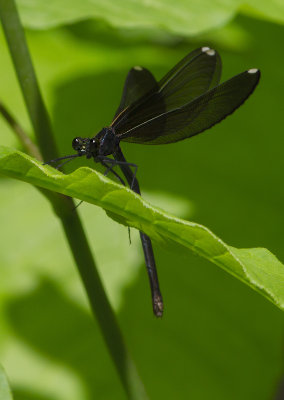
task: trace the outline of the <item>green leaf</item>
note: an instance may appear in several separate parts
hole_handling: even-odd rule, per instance
[[[195,35],[224,25],[236,15],[240,9],[246,13],[284,23],[284,4],[273,0],[268,3],[264,0],[256,2],[250,1],[244,3],[240,0],[197,0],[189,2],[184,1],[158,0],[153,1],[131,0],[122,0],[118,2],[109,0],[103,1],[95,0],[51,0],[47,2],[43,0],[19,0],[18,4],[23,21],[26,27],[37,29],[44,29],[85,19],[93,18],[105,21],[113,26],[121,28],[143,28],[167,31],[181,35]]]
[[[12,394],[8,383],[7,378],[4,371],[2,367],[0,365],[0,399],[3,400],[12,400]]]
[[[51,190],[94,204],[101,207],[112,214],[119,216],[118,220],[145,232],[152,238],[162,244],[174,243],[182,246],[209,260],[222,268],[266,297],[281,309],[284,309],[284,266],[268,250],[260,248],[252,249],[237,249],[227,245],[207,228],[201,225],[177,218],[157,208],[153,207],[129,189],[115,183],[93,169],[82,167],[67,176],[49,166],[44,166],[24,153],[0,146],[0,173]]]

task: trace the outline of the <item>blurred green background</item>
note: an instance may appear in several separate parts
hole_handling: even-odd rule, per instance
[[[259,16],[234,15],[193,32],[175,28],[170,15],[159,24],[124,26],[110,19],[76,21],[60,26],[37,25],[37,14],[27,19],[22,1],[23,18],[29,28],[26,32],[29,45],[53,125],[61,156],[72,153],[71,143],[73,136],[92,136],[110,121],[119,101],[126,73],[134,65],[142,65],[150,69],[158,79],[191,50],[201,45],[208,45],[217,48],[223,59],[223,80],[249,68],[260,68],[262,72],[261,84],[246,104],[232,116],[204,134],[176,144],[161,146],[122,145],[126,158],[139,166],[138,175],[144,196],[154,204],[182,217],[205,225],[230,245],[238,247],[266,247],[284,262],[283,111],[284,73],[283,26],[267,19],[263,9]],[[96,260],[129,347],[151,399],[274,400],[283,375],[283,315],[274,305],[214,265],[195,256],[166,251],[154,244],[161,286],[166,307],[163,319],[158,321],[152,314],[149,288],[138,234],[132,231],[132,246],[128,242],[127,229],[110,220],[102,210],[84,203],[79,209]],[[0,267],[0,360],[9,378],[16,400],[63,400],[124,399],[125,396],[96,324],[93,320],[80,282],[60,226],[45,198],[34,188],[21,182],[0,178]],[[16,116],[28,132],[32,133],[2,32],[0,38],[0,98]],[[3,120],[0,120],[0,144],[21,148]],[[69,172],[82,164],[94,166],[91,161],[78,160],[70,164]],[[273,11],[266,16],[273,19]]]

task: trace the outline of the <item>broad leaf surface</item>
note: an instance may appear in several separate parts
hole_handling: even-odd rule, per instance
[[[154,239],[162,244],[176,243],[192,251],[216,264],[262,294],[280,308],[284,310],[284,267],[276,257],[267,250],[262,248],[250,249],[237,249],[227,245],[204,226],[177,218],[159,209],[152,206],[130,190],[113,182],[96,171],[92,169],[84,167],[78,169],[67,176],[48,166],[44,166],[24,153],[0,146],[0,170],[1,174],[25,181],[37,186],[43,187],[96,205],[117,216],[116,220],[132,226],[147,233]]]
[[[195,35],[226,24],[241,10],[246,13],[259,17],[284,23],[284,5],[280,1],[274,0],[269,1],[261,0],[256,3],[252,0],[244,2],[240,0],[196,0],[191,2],[180,0],[173,2],[169,0],[122,0],[118,1],[110,0],[101,1],[97,0],[51,0],[47,2],[43,0],[17,0],[25,26],[36,29],[43,29],[91,18],[102,20],[116,27],[123,28],[144,28],[157,29],[183,35]]]

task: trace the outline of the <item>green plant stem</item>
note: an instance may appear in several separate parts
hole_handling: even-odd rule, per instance
[[[52,134],[50,121],[42,98],[29,51],[26,42],[23,27],[22,27],[14,0],[1,0],[0,5],[0,15],[3,28],[17,75],[22,92],[40,149],[44,159],[49,159],[57,154],[55,142]]]
[[[67,197],[46,191],[46,194],[61,222],[89,300],[92,311],[99,324],[104,339],[128,397],[128,398],[138,400],[147,398],[143,385],[126,347],[114,313],[110,305],[98,273],[86,236],[72,200]],[[26,105],[41,152],[45,160],[55,158],[57,154],[49,118],[40,91],[22,27],[14,0],[0,0],[0,16],[10,52]]]
[[[70,209],[70,203],[66,202],[64,209],[66,211],[62,214],[62,202],[60,202],[57,209],[55,205],[55,211],[59,213],[62,225],[84,286],[86,291],[93,311],[103,333],[104,339],[121,378],[124,387],[130,399],[148,399],[143,385],[137,373],[136,368],[125,345],[123,337],[116,320],[115,315],[110,305],[93,259],[83,228],[78,215],[73,213],[74,208]],[[65,201],[69,199],[65,197]]]
[[[29,154],[34,157],[40,161],[43,161],[42,156],[38,148],[33,142],[16,119],[2,102],[0,100],[0,112],[6,121],[14,132]]]

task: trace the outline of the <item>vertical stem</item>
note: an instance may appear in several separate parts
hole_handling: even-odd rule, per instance
[[[60,219],[76,264],[79,273],[86,291],[93,314],[97,319],[100,329],[121,381],[129,399],[138,400],[143,400],[147,399],[145,391],[135,366],[126,347],[114,313],[108,300],[101,281],[80,220],[74,208],[74,202],[69,198],[46,191],[46,196],[51,202],[57,215]],[[0,0],[0,16],[11,55],[27,108],[41,152],[45,160],[56,157],[56,148],[52,133],[50,122],[40,91],[23,31],[14,0]]]
[[[14,0],[1,0],[0,5],[0,16],[3,28],[18,79],[33,128],[43,157],[47,160],[57,155],[56,147],[51,128],[50,120],[41,95],[35,72],[27,45],[23,28],[21,24]]]
[[[71,211],[61,214],[61,221],[74,259],[76,263],[93,312],[97,320],[103,334],[104,339],[129,399],[138,400],[145,400],[148,398],[133,361],[127,349],[120,329],[117,323],[115,315],[111,307],[96,267],[86,238],[79,217]]]

